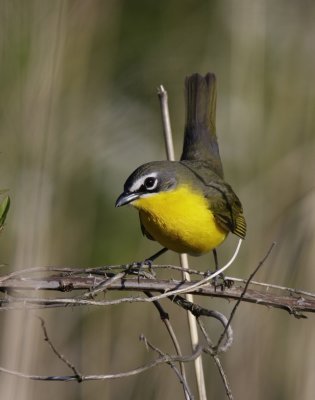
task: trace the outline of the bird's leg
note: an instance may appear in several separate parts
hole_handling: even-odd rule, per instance
[[[152,255],[144,260],[144,261],[137,262],[133,262],[129,267],[131,272],[133,273],[137,273],[138,277],[142,274],[145,276],[147,275],[141,271],[141,268],[146,265],[148,266],[150,272],[154,277],[154,274],[151,267],[154,260],[155,260],[160,256],[165,253],[168,249],[166,248],[162,248],[162,249]]]
[[[213,284],[215,288],[220,287],[222,287],[222,283],[220,281],[219,283],[219,278],[223,279],[224,281],[224,276],[225,275],[221,274],[216,276],[213,278]],[[213,249],[212,253],[213,253],[214,260],[215,266],[215,272],[218,271],[219,268],[218,257],[216,249]]]
[[[160,256],[165,253],[168,249],[164,247],[165,248],[163,248],[145,260],[144,263],[151,263],[151,265],[154,260],[155,260]]]
[[[215,272],[218,271],[219,268],[218,257],[216,249],[213,249],[213,253],[215,266]]]
[[[234,283],[234,281],[227,279],[226,280],[222,271],[221,273],[213,278],[213,284],[215,287],[221,287],[222,291],[225,287],[230,288]],[[213,253],[215,266],[215,271],[218,271],[219,268],[218,257],[216,249],[213,249]],[[222,280],[222,282],[219,281]]]

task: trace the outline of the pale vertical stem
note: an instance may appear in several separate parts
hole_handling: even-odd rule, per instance
[[[205,383],[204,372],[202,361],[202,357],[201,355],[194,360],[198,391],[200,400],[205,400],[207,399]],[[188,320],[190,332],[191,341],[193,349],[195,349],[199,341],[198,336],[198,332],[196,319],[188,310]],[[187,254],[180,254],[180,263],[183,268],[188,269],[189,267]],[[183,272],[183,278],[190,282],[190,274]],[[193,303],[193,294],[186,294],[186,299]]]
[[[158,89],[158,94],[160,101],[162,117],[165,146],[166,149],[167,159],[171,161],[175,160],[174,150],[171,127],[169,113],[168,102],[168,98],[167,93],[162,84]],[[200,400],[207,400],[202,358],[200,355],[194,362],[195,366],[195,370],[199,395]],[[197,323],[195,318],[188,310],[188,321],[190,333],[191,341],[194,350],[198,343],[198,334]],[[180,263],[183,268],[188,269],[189,267],[187,254],[180,254]],[[190,276],[187,272],[183,272],[183,279],[190,281]],[[188,301],[193,302],[193,297],[191,294],[187,294],[186,297]]]
[[[171,127],[169,114],[168,101],[168,97],[167,93],[162,85],[158,88],[158,95],[160,102],[162,118],[164,138],[165,143],[165,147],[167,158],[170,161],[175,161],[174,147],[173,142]]]

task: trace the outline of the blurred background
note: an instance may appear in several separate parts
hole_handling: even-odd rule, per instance
[[[177,1],[77,0],[1,0],[0,8],[0,189],[9,189],[12,205],[5,229],[0,238],[0,261],[3,274],[22,268],[51,265],[84,267],[140,261],[160,248],[142,237],[136,212],[130,208],[114,209],[114,203],[128,174],[141,163],[165,158],[160,112],[155,88],[161,83],[168,89],[176,153],[180,157],[184,122],[184,77],[194,72],[216,72],[218,81],[217,128],[226,178],[241,198],[248,223],[248,236],[229,275],[247,278],[274,240],[278,245],[256,279],[315,292],[315,194],[314,190],[315,150],[315,2],[304,0]],[[136,303],[106,308],[87,308],[1,312],[0,317],[0,366],[34,374],[69,374],[68,370],[52,353],[44,341],[37,315],[43,316],[53,343],[85,374],[114,373],[137,367],[154,357],[137,338],[142,333],[163,351],[173,352],[168,335],[152,305]],[[233,348],[221,358],[236,399],[313,399],[315,391],[315,321],[312,314],[307,320],[298,320],[283,311],[242,303],[233,324],[235,339]],[[182,399],[182,388],[168,366],[161,366],[142,375],[114,381],[81,383],[40,383],[0,374],[1,398],[6,399]],[[190,352],[186,315],[164,301],[185,353]],[[225,399],[223,385],[211,359],[205,358],[208,398]],[[199,303],[228,314],[233,303],[198,298]],[[231,256],[237,240],[231,236],[218,251],[221,264]],[[212,266],[212,257],[190,258],[191,266],[206,269]],[[178,257],[171,253],[163,256],[158,262],[178,264]],[[190,385],[196,394],[193,368],[187,366]],[[212,322],[206,323],[215,338],[219,327]]]

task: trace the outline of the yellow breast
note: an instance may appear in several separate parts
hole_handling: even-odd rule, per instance
[[[139,211],[140,219],[146,231],[157,241],[163,246],[176,252],[197,255],[208,252],[220,245],[227,236],[227,232],[217,224],[213,215],[209,208],[208,202],[203,195],[190,190],[188,186],[184,185],[179,187],[172,191],[159,193],[146,197],[137,200],[132,203]]]

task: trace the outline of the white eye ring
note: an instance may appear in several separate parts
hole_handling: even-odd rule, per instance
[[[156,172],[152,172],[149,174],[145,174],[147,175],[142,176],[135,180],[133,184],[128,188],[128,191],[133,192],[138,192],[143,190],[144,188],[149,191],[153,190],[155,189],[158,183],[157,177],[157,173]],[[150,187],[149,184],[147,189],[147,186],[145,184],[146,179],[148,179],[149,178],[153,179],[156,181],[154,183],[153,180]]]
[[[155,189],[156,188],[158,183],[158,179],[157,178],[153,176],[148,176],[144,181],[144,186],[147,190],[151,191]]]

